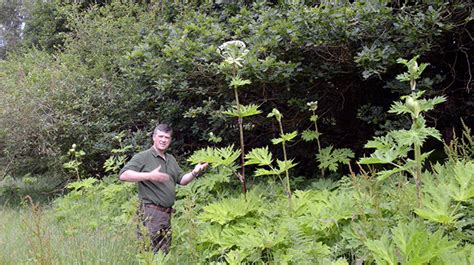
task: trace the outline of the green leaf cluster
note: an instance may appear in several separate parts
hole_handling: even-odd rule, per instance
[[[328,169],[329,171],[336,172],[340,164],[347,164],[351,158],[354,158],[354,154],[352,150],[345,148],[341,148],[333,149],[332,145],[329,146],[324,148],[316,155],[316,157],[319,163],[318,167],[321,169]]]
[[[443,233],[439,230],[434,233],[430,233],[423,225],[415,221],[405,224],[400,224],[396,227],[392,229],[391,241],[387,235],[382,236],[380,240],[368,240],[366,244],[369,250],[373,253],[375,261],[379,264],[426,264],[443,254],[451,252],[456,247],[457,242],[451,241],[446,237],[441,234]]]
[[[216,167],[221,166],[230,167],[234,165],[235,161],[240,155],[240,151],[234,149],[234,145],[221,148],[215,148],[209,147],[195,151],[188,159],[188,161],[194,164],[203,163],[208,162],[211,166]]]

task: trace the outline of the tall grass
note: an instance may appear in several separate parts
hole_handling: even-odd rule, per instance
[[[136,264],[136,241],[133,229],[118,232],[96,231],[92,232],[80,231],[72,235],[65,234],[62,226],[53,220],[52,210],[35,205],[29,205],[28,207],[13,209],[4,207],[0,208],[0,258],[1,264],[116,264]]]

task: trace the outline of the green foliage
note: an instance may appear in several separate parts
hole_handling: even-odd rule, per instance
[[[413,175],[417,184],[417,188],[420,198],[422,162],[429,156],[430,152],[425,153],[421,153],[421,148],[428,137],[432,137],[441,141],[441,136],[438,130],[434,128],[427,127],[425,120],[421,114],[432,109],[437,105],[445,101],[445,97],[437,97],[430,99],[420,99],[424,92],[414,92],[416,84],[416,79],[420,77],[421,72],[425,69],[426,65],[422,64],[419,68],[416,61],[416,57],[409,61],[402,59],[398,60],[407,66],[408,70],[400,79],[411,82],[412,92],[410,95],[401,97],[406,102],[395,102],[392,106],[389,112],[395,113],[399,115],[404,114],[410,114],[412,119],[412,125],[409,131],[402,129],[389,131],[385,136],[377,137],[370,141],[364,147],[377,149],[368,158],[360,158],[359,164],[389,164],[396,167],[391,169],[377,172],[378,180],[384,180],[394,174],[401,172],[406,171]],[[408,152],[414,149],[414,160],[407,159]]]
[[[34,175],[29,173],[22,176],[18,176],[14,177],[7,174],[0,179],[0,205],[12,207],[20,205],[25,199],[28,196],[36,202],[47,203],[54,199],[61,191],[57,189],[63,182],[60,176],[44,175]]]
[[[250,151],[245,157],[246,161],[245,165],[253,165],[255,164],[259,166],[268,166],[272,164],[273,160],[272,155],[269,151],[268,147],[263,147],[265,148],[255,148]]]
[[[397,75],[396,79],[402,81],[409,81],[416,80],[420,78],[421,74],[428,65],[429,64],[423,63],[419,65],[418,64],[417,60],[420,56],[416,56],[409,60],[409,61],[401,58],[397,59],[397,63],[399,63],[403,64],[407,67],[408,71],[404,73]]]
[[[82,166],[82,159],[85,155],[85,151],[81,150],[76,151],[77,144],[73,144],[71,148],[70,148],[68,152],[68,156],[70,157],[70,161],[67,162],[63,164],[64,168],[71,171],[75,173],[77,180],[81,179],[80,168],[81,164]]]
[[[329,146],[324,148],[316,155],[316,157],[319,163],[319,169],[328,169],[329,171],[336,172],[340,164],[347,164],[351,158],[354,158],[354,153],[349,149],[345,148],[333,149],[333,146]]]
[[[15,167],[35,168],[35,174],[56,169],[65,162],[58,158],[75,143],[88,153],[83,162],[87,173],[105,175],[103,163],[113,145],[110,138],[122,131],[128,132],[123,146],[130,144],[139,150],[150,142],[146,135],[157,121],[169,122],[181,134],[175,146],[178,154],[189,152],[183,146],[203,147],[211,129],[229,144],[239,133],[222,111],[231,109],[232,88],[238,87],[240,102],[256,104],[265,112],[276,106],[287,118],[285,128],[309,127],[303,102],[319,100],[321,120],[339,120],[349,115],[346,107],[366,104],[373,99],[371,89],[383,85],[382,81],[367,82],[357,76],[383,75],[386,82],[392,82],[397,58],[420,54],[420,58],[432,61],[433,69],[438,69],[431,55],[440,53],[443,49],[439,43],[446,35],[466,32],[458,19],[464,15],[458,6],[431,2],[404,6],[386,5],[373,2],[347,2],[335,4],[297,3],[290,4],[268,2],[228,4],[172,3],[137,3],[114,0],[95,3],[36,2],[25,27],[25,48],[19,54],[10,54],[0,65],[0,77],[2,85],[1,115],[2,141],[6,142],[4,155],[10,159],[15,157],[22,160]],[[248,121],[244,125],[249,134],[268,135],[271,122],[255,117],[255,122]],[[307,152],[307,146],[297,141],[294,153],[301,156]],[[257,137],[250,148],[264,145],[264,137]],[[234,41],[216,51],[227,40],[241,40],[242,44]],[[338,123],[335,131],[339,131],[348,124]],[[442,62],[442,67],[453,62]],[[351,98],[351,102],[340,100]],[[352,142],[347,145],[359,146]]]
[[[319,139],[322,134],[318,132],[311,130],[304,130],[301,136],[303,140],[308,141],[312,141],[318,139]]]
[[[273,145],[274,144],[275,145],[292,141],[298,134],[298,132],[296,131],[294,131],[290,133],[286,133],[279,136],[281,137],[277,138],[271,139]]]
[[[392,240],[389,240],[388,236],[384,236],[379,240],[368,240],[366,244],[369,249],[373,254],[377,264],[426,264],[437,257],[450,252],[456,247],[457,243],[449,240],[443,236],[441,231],[437,231],[433,234],[429,233],[423,225],[414,221],[413,221],[408,224],[400,224],[396,227],[392,229]]]
[[[412,128],[393,130],[368,142],[366,148],[376,148],[372,155],[359,161],[363,164],[375,164],[367,173],[363,168],[338,182],[320,181],[295,192],[286,212],[290,188],[302,176],[290,174],[289,169],[297,169],[295,159],[288,159],[285,145],[291,142],[293,153],[308,153],[296,139],[296,128],[315,128],[302,133],[303,140],[317,140],[319,166],[332,172],[354,155],[349,149],[321,148],[321,143],[341,140],[337,132],[352,130],[338,118],[350,119],[350,107],[393,96],[377,90],[377,95],[366,92],[395,76],[397,58],[419,54],[428,61],[432,54],[440,54],[440,38],[466,31],[459,11],[448,3],[437,1],[403,6],[372,1],[341,2],[336,4],[255,2],[220,5],[171,3],[167,4],[108,1],[89,6],[51,3],[45,7],[45,17],[38,17],[30,34],[60,31],[64,34],[28,41],[41,49],[25,49],[24,54],[10,54],[6,61],[0,61],[1,98],[0,103],[0,146],[6,159],[35,173],[62,169],[63,155],[75,144],[85,151],[70,153],[73,160],[69,167],[80,172],[84,180],[68,184],[69,192],[55,201],[52,209],[59,235],[78,238],[76,245],[55,244],[43,246],[66,246],[59,261],[49,263],[106,262],[146,263],[161,262],[183,264],[209,263],[354,264],[375,262],[385,264],[415,264],[472,263],[472,171],[472,138],[470,134],[447,147],[449,160],[425,168],[422,163],[431,153],[421,153],[421,148],[431,136],[440,140],[441,134],[421,115],[445,101],[444,97],[422,98],[422,92],[404,96],[391,107],[390,114],[408,114],[412,120]],[[105,258],[96,252],[105,246],[98,240],[94,249],[83,249],[90,241],[81,239],[82,234],[111,233],[104,241],[113,244],[121,229],[135,232],[131,219],[137,207],[135,186],[117,181],[115,176],[129,154],[148,144],[147,133],[157,121],[170,122],[178,133],[175,152],[188,154],[209,139],[222,140],[225,147],[201,149],[188,158],[191,163],[209,162],[212,166],[206,174],[187,186],[179,188],[174,225],[173,253],[166,257],[133,250],[133,240],[128,241],[128,248],[111,246]],[[270,110],[279,127],[278,136],[272,143],[282,145],[283,160],[265,148],[253,148],[247,153],[236,151],[228,143],[236,139],[237,129],[224,114],[242,118]],[[230,177],[237,174],[236,158],[245,156],[246,166],[257,166],[253,176],[286,174],[284,189],[271,178],[253,178],[253,188],[245,195],[237,195]],[[246,140],[254,146],[265,146],[275,126],[255,115],[255,121],[238,122],[242,151]],[[10,177],[1,180],[1,195],[21,194],[24,187],[43,182],[41,177],[35,174],[20,181]],[[418,65],[415,60],[397,60],[409,69],[397,79],[409,82],[412,91],[426,64]],[[317,122],[323,125],[325,120],[339,121],[333,133],[320,134]],[[11,237],[2,220],[0,224],[0,242],[10,242],[5,249],[10,250]],[[386,91],[399,92],[402,85],[386,85]],[[416,176],[417,187],[407,180],[406,173]],[[14,262],[33,263],[39,261],[22,257]],[[66,29],[38,27],[56,25],[59,20]],[[305,102],[309,100],[316,100],[307,105],[312,113],[307,116]],[[385,81],[365,80],[373,76],[383,77]],[[454,21],[460,30],[449,33]],[[430,70],[441,72],[436,61]],[[61,43],[60,49],[50,49],[53,43]],[[465,53],[461,36],[455,35]],[[225,40],[241,39],[229,42],[217,49]],[[90,176],[112,176],[99,180]],[[284,133],[283,126],[291,129],[291,133]],[[34,241],[24,245],[41,246]],[[412,204],[418,198],[421,205]]]
[[[241,79],[241,78],[237,76],[238,77],[233,77],[229,87],[236,88],[246,85],[251,84],[251,81],[247,79]]]
[[[423,190],[423,207],[415,210],[416,214],[425,219],[438,223],[461,229],[468,225],[465,219],[461,219],[465,214],[462,208],[467,207],[473,203],[469,201],[474,197],[474,185],[473,181],[474,175],[472,170],[474,165],[472,161],[466,162],[457,161],[444,167],[437,163],[434,167],[434,173],[428,178]]]
[[[74,234],[84,230],[95,231],[98,229],[115,230],[119,230],[130,224],[131,220],[135,213],[138,205],[138,201],[136,197],[136,185],[120,182],[115,177],[100,182],[93,178],[89,178],[71,183],[67,187],[72,190],[63,197],[56,199],[54,203],[55,218],[64,226],[64,232],[68,234]],[[85,220],[83,216],[91,216]],[[100,213],[100,215],[93,214]]]
[[[45,50],[51,52],[61,48],[64,43],[65,37],[68,30],[67,27],[67,21],[66,16],[55,3],[46,1],[47,2],[35,2],[29,11],[30,15],[25,24],[23,45],[27,47],[37,47]]]
[[[207,162],[214,167],[224,166],[225,167],[230,167],[234,166],[236,159],[240,156],[240,152],[238,150],[234,150],[234,145],[221,148],[215,148],[209,147],[195,151],[188,159],[188,161],[194,164]]]
[[[221,225],[229,224],[236,221],[240,218],[259,213],[260,206],[259,202],[260,200],[257,194],[253,193],[250,193],[245,196],[243,195],[237,198],[231,198],[222,200],[217,203],[211,204],[203,208],[203,213],[199,217],[201,221],[212,223],[217,223]]]
[[[250,104],[248,105],[232,106],[230,110],[226,111],[222,113],[230,116],[237,117],[238,117],[242,118],[257,115],[261,113],[262,113],[258,108],[260,107],[254,104]]]

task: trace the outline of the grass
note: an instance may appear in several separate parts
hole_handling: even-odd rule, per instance
[[[83,231],[71,235],[65,234],[62,226],[53,219],[52,210],[46,207],[32,206],[14,209],[5,207],[0,208],[0,259],[4,265],[12,264],[136,264],[136,242],[133,230],[119,232],[97,231],[93,232]]]
[[[54,199],[61,195],[63,191],[53,189],[62,181],[58,178],[43,176],[25,176],[16,178],[6,175],[0,182],[0,265],[19,264],[142,264],[196,264],[191,262],[187,253],[181,253],[182,247],[176,245],[178,241],[174,240],[175,245],[171,249],[171,253],[166,257],[141,250],[142,246],[136,236],[136,223],[118,226],[106,224],[106,228],[101,227],[97,229],[91,228],[90,221],[103,220],[104,213],[95,205],[90,205],[89,210],[85,211],[75,207],[84,203],[82,196],[72,200],[76,202],[70,205],[74,217],[79,217],[72,220],[57,219],[57,210],[51,206]],[[101,195],[96,194],[97,199],[101,199]],[[177,227],[180,222],[173,222]]]

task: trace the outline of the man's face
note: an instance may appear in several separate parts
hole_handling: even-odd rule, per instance
[[[171,142],[171,133],[168,133],[157,130],[153,137],[154,145],[154,147],[159,151],[164,152],[169,146]]]

